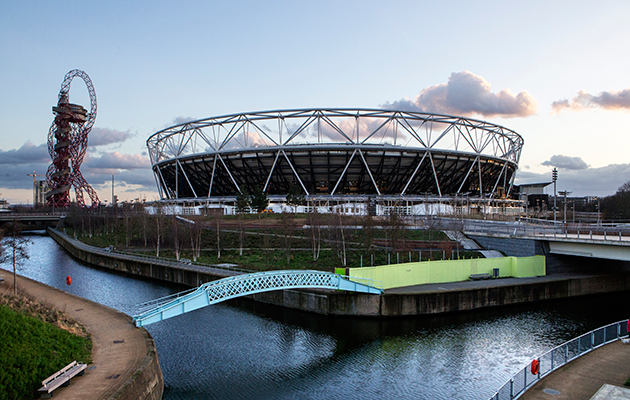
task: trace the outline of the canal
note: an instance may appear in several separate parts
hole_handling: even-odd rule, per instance
[[[328,317],[242,300],[237,300],[209,307],[146,327],[155,340],[165,381],[164,399],[366,399],[385,398],[408,399],[487,399],[507,380],[534,357],[563,342],[597,327],[626,318],[623,304],[629,293],[622,293],[440,316],[374,320],[370,319]],[[30,258],[19,273],[30,278],[133,315],[136,304],[180,291],[187,288],[150,281],[139,280],[89,267],[71,257],[49,237],[34,235],[29,250]],[[72,284],[67,286],[64,279],[72,276]],[[1,268],[10,270],[9,264],[2,264]]]

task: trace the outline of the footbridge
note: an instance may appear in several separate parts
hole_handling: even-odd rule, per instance
[[[383,289],[376,286],[383,286],[378,282],[360,278],[349,277],[323,271],[283,270],[245,274],[221,279],[203,284],[196,288],[152,301],[139,305],[139,313],[132,318],[135,324],[140,327],[180,315],[187,312],[235,298],[263,292],[286,289],[307,288],[342,290],[373,294],[383,294]]]
[[[64,219],[67,215],[63,214],[57,213],[52,214],[48,213],[26,213],[22,214],[18,213],[7,213],[5,214],[0,214],[0,226],[9,223],[19,223],[22,227],[23,230],[31,230],[38,229],[36,230],[46,229],[46,227],[56,227],[60,220]]]

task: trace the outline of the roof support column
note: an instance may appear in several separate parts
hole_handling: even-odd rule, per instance
[[[342,173],[339,177],[337,182],[332,192],[331,191],[331,195],[335,195],[334,194],[337,188],[345,174],[357,151],[356,149],[355,149],[351,156]]]

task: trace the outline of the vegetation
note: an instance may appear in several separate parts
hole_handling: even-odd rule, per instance
[[[17,287],[15,283],[16,271],[20,269],[29,257],[27,250],[27,245],[31,243],[29,239],[21,235],[21,229],[18,223],[14,221],[8,225],[8,229],[0,230],[0,240],[6,235],[0,246],[0,263],[8,263],[12,265],[13,269],[13,280],[14,294],[17,294]]]
[[[445,234],[437,229],[407,229],[404,221],[398,214],[380,218],[318,213],[245,214],[246,207],[244,203],[235,216],[225,216],[217,209],[207,209],[204,216],[171,217],[159,212],[153,215],[148,215],[140,210],[115,214],[77,213],[66,218],[66,232],[87,243],[99,247],[113,246],[118,250],[179,259],[189,259],[206,264],[233,263],[250,270],[311,269],[331,271],[339,267],[357,267],[423,260],[477,257],[476,253],[463,251],[448,240]]]
[[[41,381],[75,360],[91,363],[91,341],[85,329],[62,313],[23,295],[16,296],[4,293],[0,295],[0,366],[0,400],[10,399],[33,398],[35,392],[41,385]]]
[[[630,180],[619,187],[616,193],[601,200],[601,207],[605,219],[616,220],[624,219],[625,220],[630,219]]]

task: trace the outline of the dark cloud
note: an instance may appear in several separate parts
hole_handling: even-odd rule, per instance
[[[123,132],[107,128],[100,128],[94,127],[88,135],[88,145],[91,147],[107,145],[121,143],[133,137],[133,135],[129,132]]]
[[[50,163],[51,160],[47,148],[47,144],[35,145],[28,141],[21,148],[5,151],[0,150],[0,165],[7,164],[27,164]]]
[[[384,108],[424,112],[467,116],[477,114],[487,117],[497,116],[506,117],[524,117],[535,115],[537,110],[537,100],[525,90],[515,95],[507,88],[497,93],[492,93],[490,83],[483,78],[469,71],[464,71],[457,73],[452,73],[447,83],[440,84],[423,89],[415,100],[404,99],[383,105]]]
[[[544,161],[541,165],[549,166],[553,166],[561,169],[576,170],[583,170],[589,167],[580,157],[573,157],[561,155],[553,155],[548,161]]]
[[[630,111],[630,88],[619,91],[605,91],[596,96],[590,94],[584,91],[580,91],[572,100],[564,99],[556,101],[552,103],[552,112],[559,112],[566,109],[573,110],[581,110],[591,108],[601,108],[611,110],[625,109]]]
[[[156,184],[153,174],[150,169],[139,169],[137,170],[125,170],[121,171],[109,170],[92,170],[83,172],[86,179],[95,186],[111,186],[112,173],[114,173],[115,186],[129,188],[131,184],[139,187],[133,190],[154,191],[158,190]]]
[[[118,152],[113,152],[111,153],[102,153],[100,157],[88,156],[84,162],[82,167],[94,169],[109,169],[120,170],[147,169],[151,168],[149,159],[138,154],[122,154]]]
[[[611,164],[607,166],[596,168],[589,168],[581,170],[559,170],[557,186],[558,190],[568,190],[573,192],[571,196],[607,196],[615,193],[619,186],[630,179],[630,164]],[[539,182],[551,182],[551,170],[546,173],[535,173],[528,171],[519,170],[516,179],[516,184],[532,183]],[[547,190],[553,191],[553,187],[549,186]]]

